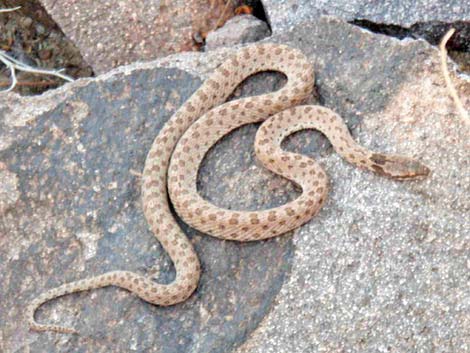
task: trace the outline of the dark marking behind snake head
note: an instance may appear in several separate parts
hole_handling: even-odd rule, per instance
[[[377,153],[371,155],[370,159],[373,163],[372,167],[377,174],[400,180],[418,178],[427,176],[430,172],[429,168],[417,161],[406,157],[391,155],[385,155]]]

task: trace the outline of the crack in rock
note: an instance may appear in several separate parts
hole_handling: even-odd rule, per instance
[[[444,22],[440,21],[418,22],[409,27],[406,27],[393,24],[378,23],[364,19],[356,19],[347,22],[373,32],[390,36],[400,39],[408,38],[417,39],[423,39],[433,45],[438,45],[441,39],[450,28],[455,28],[456,32],[453,37],[449,40],[447,47],[451,50],[467,52],[470,50],[470,23],[466,21]]]

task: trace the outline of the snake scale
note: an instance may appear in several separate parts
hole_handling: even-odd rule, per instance
[[[113,285],[124,288],[150,303],[166,307],[186,300],[196,289],[200,276],[200,263],[191,243],[179,227],[170,209],[168,194],[178,215],[189,225],[203,232],[222,239],[241,241],[253,241],[274,237],[299,227],[313,217],[321,208],[327,197],[328,183],[326,175],[320,165],[309,157],[281,150],[280,146],[283,139],[294,132],[304,129],[316,129],[326,135],[336,151],[349,162],[361,168],[396,179],[408,179],[428,175],[429,169],[415,160],[404,157],[371,152],[354,141],[342,119],[334,112],[324,107],[309,105],[299,106],[312,92],[314,81],[313,67],[300,51],[283,45],[273,44],[257,44],[243,48],[216,69],[202,85],[176,112],[164,126],[154,141],[146,159],[142,179],[142,194],[144,214],[152,231],[172,260],[176,270],[176,278],[171,284],[158,284],[150,278],[128,271],[114,271],[69,283],[50,290],[32,300],[26,313],[30,328],[37,331],[52,331],[64,333],[76,333],[75,329],[54,325],[38,324],[34,317],[37,308],[51,299],[71,293]],[[203,199],[197,192],[196,183],[198,168],[207,151],[223,136],[242,125],[263,122],[257,133],[255,141],[255,152],[257,157],[266,168],[292,181],[301,187],[302,193],[299,197],[277,208],[257,211],[237,211],[222,209]],[[237,86],[246,78],[259,71],[279,71],[287,76],[287,83],[277,91],[224,103]]]

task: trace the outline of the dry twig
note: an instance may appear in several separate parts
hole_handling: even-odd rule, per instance
[[[21,6],[18,6],[14,8],[0,9],[0,13],[3,13],[15,11],[21,8]]]
[[[465,109],[450,78],[447,65],[447,54],[446,45],[449,39],[450,39],[456,30],[452,27],[444,36],[441,41],[439,45],[441,61],[441,67],[449,93],[453,99],[460,115],[465,123],[469,124],[470,122],[467,111]]]

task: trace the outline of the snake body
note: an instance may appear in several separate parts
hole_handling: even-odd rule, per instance
[[[203,232],[222,239],[242,241],[252,241],[274,237],[296,228],[309,220],[319,211],[327,197],[328,187],[327,177],[320,165],[309,157],[281,150],[280,146],[283,139],[293,132],[304,129],[316,129],[326,135],[337,152],[349,162],[359,167],[396,179],[405,179],[428,175],[429,170],[418,162],[405,157],[386,155],[372,152],[358,145],[352,138],[346,126],[338,115],[325,107],[308,105],[297,106],[311,94],[314,78],[312,65],[300,51],[283,45],[271,44],[258,44],[243,48],[220,66],[178,110],[165,125],[155,139],[146,158],[142,181],[142,194],[144,214],[152,231],[173,261],[176,271],[176,278],[171,284],[158,284],[150,278],[128,271],[114,271],[62,285],[46,292],[34,299],[27,309],[27,318],[31,329],[38,331],[52,331],[64,333],[76,333],[75,329],[54,325],[38,324],[33,317],[37,308],[51,299],[71,293],[113,285],[129,290],[144,300],[153,304],[166,306],[185,301],[196,289],[200,276],[200,266],[198,258],[191,243],[181,230],[170,210],[168,194],[177,213],[186,223]],[[255,151],[258,158],[266,168],[298,184],[302,189],[302,194],[296,199],[276,208],[251,212],[222,209],[201,198],[197,191],[196,184],[198,168],[206,152],[223,136],[242,125],[264,121],[255,138]],[[236,87],[247,77],[258,72],[267,70],[278,71],[287,75],[287,83],[278,91],[224,103]]]

